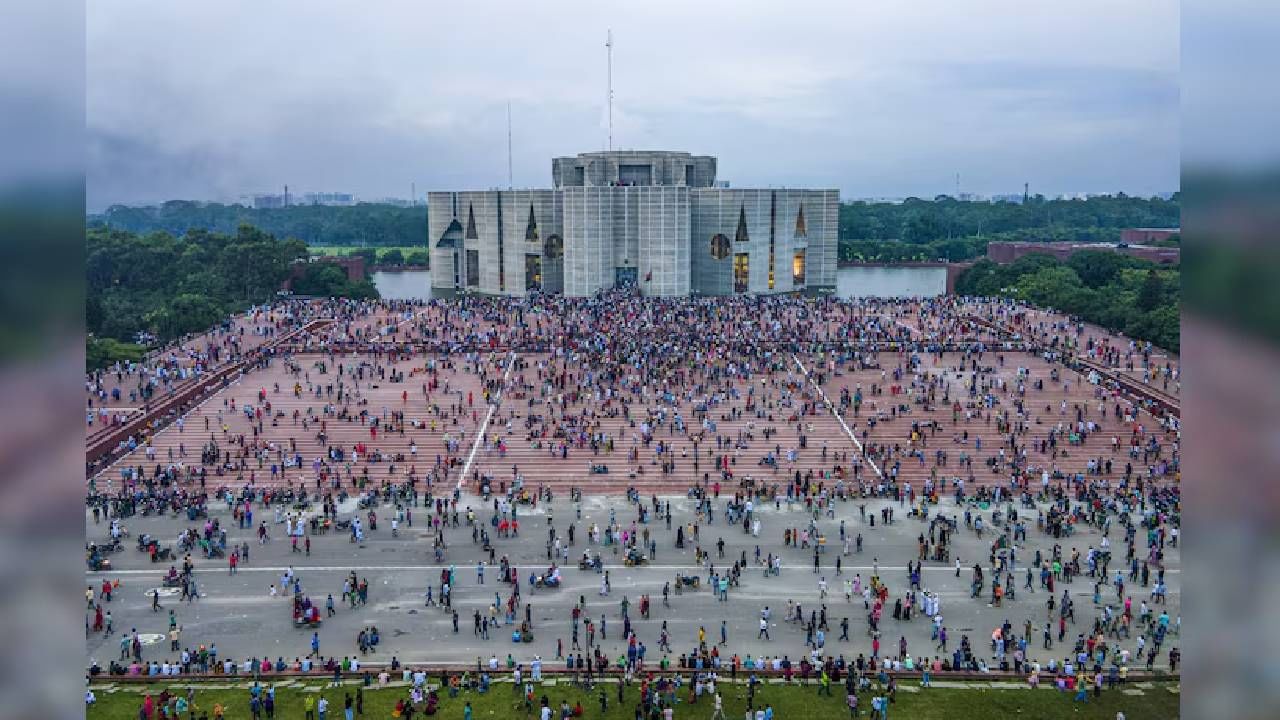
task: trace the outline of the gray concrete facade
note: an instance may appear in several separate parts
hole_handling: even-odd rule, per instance
[[[487,294],[521,296],[534,289],[552,292],[562,291],[563,265],[563,236],[560,197],[553,190],[513,190],[505,191],[428,192],[428,219],[431,244],[432,286],[436,288],[465,289]]]
[[[680,152],[618,151],[589,153],[553,159],[553,189],[434,192],[428,194],[433,287],[463,289],[488,294],[520,296],[535,290],[581,297],[624,285],[634,285],[644,295],[681,296],[692,294],[777,293],[835,287],[839,193],[834,190],[768,189],[728,189],[715,187],[716,158]]]
[[[634,186],[656,185],[661,186],[710,187],[714,184],[716,172],[716,158],[709,156],[695,156],[685,152],[661,151],[613,151],[587,153],[571,156],[554,158],[552,162],[553,183],[555,188],[627,185]]]

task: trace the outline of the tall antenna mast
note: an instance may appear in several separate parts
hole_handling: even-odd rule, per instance
[[[508,177],[509,189],[513,189],[512,156],[512,141],[511,118],[511,105],[508,100],[507,107],[508,141]]]
[[[606,44],[607,52],[608,102],[608,150],[612,150],[613,129],[612,120],[612,105],[613,101],[612,82],[612,43],[611,28],[607,33],[607,40]]]

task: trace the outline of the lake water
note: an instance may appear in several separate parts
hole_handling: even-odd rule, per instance
[[[851,266],[838,268],[836,294],[843,298],[870,297],[892,298],[897,297],[928,297],[942,295],[946,292],[946,267],[873,267]]]
[[[946,294],[946,269],[921,267],[843,267],[838,270],[836,293],[842,298],[869,297],[891,297],[934,296]],[[432,296],[430,271],[374,272],[372,280],[382,296],[388,299],[426,299]]]
[[[382,297],[386,299],[397,300],[429,299],[432,295],[430,271],[424,270],[415,270],[413,271],[397,271],[393,272],[379,271],[372,274],[372,281]]]

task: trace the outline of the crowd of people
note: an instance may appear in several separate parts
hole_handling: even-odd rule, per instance
[[[180,352],[167,351],[148,364],[94,373],[86,386],[98,403],[170,391],[190,375],[247,352],[246,334],[270,341],[311,318],[333,318],[322,330],[256,356],[241,382],[161,431],[133,438],[134,451],[89,479],[90,534],[103,522],[118,542],[121,520],[173,514],[196,523],[180,535],[182,603],[201,596],[194,583],[214,559],[230,573],[250,561],[250,536],[262,547],[281,524],[293,554],[416,525],[428,529],[440,576],[424,584],[425,604],[446,615],[455,634],[470,609],[476,638],[555,645],[554,661],[582,682],[613,672],[639,684],[646,715],[688,681],[692,696],[713,695],[716,677],[772,673],[844,686],[853,700],[875,680],[878,694],[907,671],[927,685],[934,673],[1008,671],[1035,683],[1048,674],[1063,688],[1094,687],[1159,660],[1176,670],[1179,620],[1166,611],[1166,553],[1177,546],[1180,516],[1178,419],[1098,376],[1086,378],[1070,363],[1077,353],[1176,390],[1178,368],[1146,346],[1118,340],[1066,318],[1038,314],[1014,303],[946,298],[904,301],[760,297],[661,299],[610,293],[592,299],[472,297],[416,303],[332,302],[259,309]],[[136,629],[104,673],[158,676],[204,672],[256,675],[285,672],[361,673],[367,656],[381,654],[376,627],[362,628],[348,657],[322,656],[317,628],[307,658],[218,658],[214,640],[148,658]],[[760,607],[757,640],[779,645],[776,653],[732,652],[727,624],[673,638],[665,618],[675,596],[706,587],[721,601],[739,606],[738,588],[800,573],[813,577],[814,594],[781,608]],[[925,581],[924,566],[968,572],[970,601],[1003,609],[1043,595],[1047,610],[1017,627],[1007,618],[986,637],[948,630],[939,593]],[[270,593],[292,601],[293,621],[317,627],[336,612],[333,591],[357,613],[369,602],[367,579],[305,593],[293,569]],[[600,552],[635,566],[690,546],[694,563],[661,586],[662,603],[614,587]],[[545,628],[532,612],[532,594],[553,586],[581,548],[581,569],[600,571],[598,598],[581,597]],[[917,555],[899,575],[882,570],[864,532],[918,520]],[[626,489],[600,521],[582,522],[582,497],[608,480]],[[520,543],[524,531],[545,532],[545,562],[520,568],[504,549]],[[112,634],[110,581],[89,597],[88,633]],[[443,686],[486,686],[499,668],[496,658]],[[907,647],[909,625],[928,625],[932,647]],[[987,556],[960,558],[960,535],[989,549]],[[1019,338],[996,336],[984,322],[1023,327]],[[474,584],[459,576],[461,558],[478,558]],[[873,570],[866,577],[843,566],[870,554]],[[521,509],[539,505],[545,513],[532,528]],[[520,687],[526,664],[511,658],[508,669]],[[724,534],[738,532],[738,554],[726,554]],[[673,524],[673,502],[690,511],[690,521]]]

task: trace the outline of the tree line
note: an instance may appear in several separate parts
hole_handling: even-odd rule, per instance
[[[1050,200],[1036,194],[1022,203],[963,201],[942,194],[933,199],[909,198],[900,203],[853,201],[839,205],[840,259],[886,262],[910,260],[967,260],[984,255],[987,242],[1005,240],[1098,242],[1118,242],[1121,229],[1132,227],[1177,227],[1180,222],[1180,195],[1168,200],[1132,197],[1121,194],[1070,200]],[[231,234],[242,224],[250,224],[278,237],[297,238],[311,245],[390,247],[397,246],[428,247],[426,206],[402,207],[386,204],[363,203],[352,206],[301,205],[270,209],[187,201],[170,201],[156,207],[112,206],[101,214],[89,216],[89,224],[144,233],[163,231],[178,236],[194,228]],[[424,256],[406,255],[405,264],[425,265]]]
[[[1041,307],[1052,308],[1133,338],[1147,341],[1176,353],[1180,345],[1180,273],[1177,267],[1172,268],[1114,252],[1089,250],[1075,253],[1065,263],[1048,254],[1032,253],[1004,266],[982,259],[957,277],[956,292],[961,295],[989,297],[1002,295],[1019,298]]]
[[[417,267],[425,268],[429,267],[429,254],[425,249],[419,250],[412,250],[406,253],[398,247],[383,250],[371,247],[351,249],[344,254],[350,257],[360,257],[364,259],[366,267],[381,265]]]
[[[175,200],[151,207],[111,206],[102,213],[90,215],[87,220],[90,227],[105,227],[141,233],[160,231],[179,236],[194,228],[233,235],[241,225],[250,225],[277,237],[296,238],[309,245],[426,246],[426,206],[405,207],[381,203],[361,203],[351,206],[297,205],[282,208],[258,209],[238,205]]]
[[[228,315],[273,299],[296,262],[307,260],[307,245],[299,239],[281,239],[256,227],[241,225],[231,234],[194,228],[178,236],[161,230],[143,234],[106,227],[94,227],[87,231],[86,276],[86,328],[90,336],[88,355],[90,366],[100,366],[121,358],[133,358],[142,354],[138,345],[166,342],[190,333],[201,332],[225,320]],[[322,263],[310,263],[294,285],[296,293],[327,296],[378,297],[369,279],[351,283],[341,269]]]
[[[1025,203],[960,201],[944,195],[928,200],[910,197],[901,203],[855,201],[841,204],[839,215],[840,260],[844,261],[891,262],[929,260],[962,261],[984,256],[988,241],[1027,241],[1118,242],[1122,229],[1137,227],[1176,228],[1180,223],[1180,196],[1176,193],[1170,200],[1131,197],[1121,194],[1069,200],[1049,200],[1040,195],[1029,197]]]

